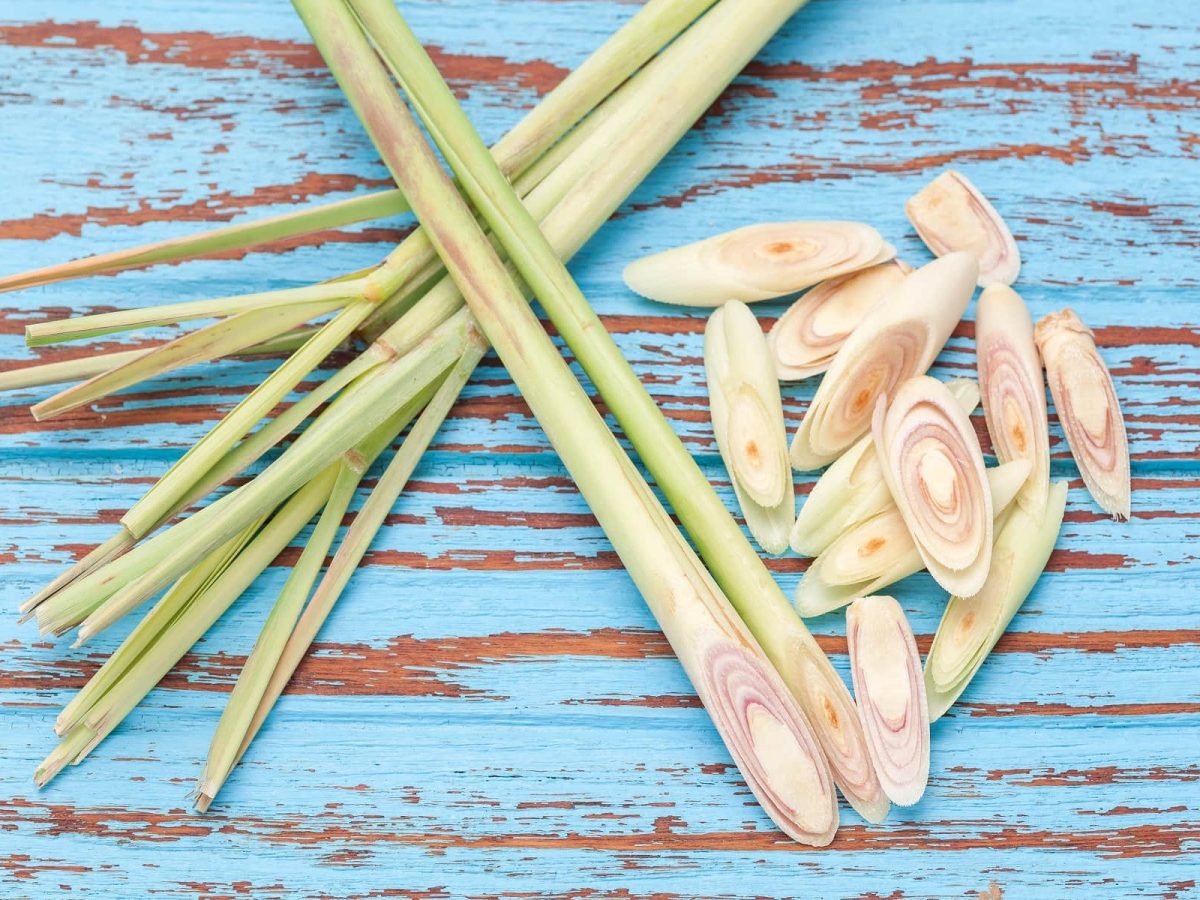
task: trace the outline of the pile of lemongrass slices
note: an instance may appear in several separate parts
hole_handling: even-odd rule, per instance
[[[705,331],[704,353],[714,436],[748,529],[766,553],[781,554],[787,547],[814,558],[796,588],[795,608],[806,617],[846,608],[848,645],[858,711],[881,788],[892,802],[908,806],[920,797],[929,774],[929,726],[960,696],[1031,590],[1054,548],[1064,513],[1066,482],[1051,483],[1048,419],[1043,367],[1064,433],[1087,488],[1100,506],[1120,521],[1130,516],[1130,477],[1126,435],[1111,377],[1085,324],[1069,309],[1046,316],[1035,327],[1023,299],[1010,287],[1021,267],[1015,240],[991,204],[961,173],[947,170],[909,200],[908,219],[937,259],[913,270],[871,226],[843,221],[779,222],[746,227],[640,259],[624,270],[628,287],[651,300],[714,308]],[[921,675],[915,640],[899,604],[877,592],[923,569],[950,595]],[[968,308],[976,287],[981,286],[975,325],[978,380],[940,381],[925,374]],[[779,383],[824,375],[788,448]],[[765,333],[747,304],[808,289]],[[792,470],[810,471],[826,467],[796,517]],[[996,466],[989,468],[970,416],[981,401]]]

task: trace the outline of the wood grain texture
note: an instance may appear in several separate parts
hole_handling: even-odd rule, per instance
[[[706,416],[701,315],[640,301],[621,286],[619,271],[634,256],[765,218],[859,218],[877,225],[911,263],[929,258],[903,218],[903,201],[949,163],[964,169],[1011,223],[1025,260],[1019,287],[1037,316],[1070,304],[1094,327],[1129,420],[1135,520],[1120,526],[1100,514],[1085,492],[1053,421],[1054,476],[1071,479],[1067,521],[1050,569],[957,709],[934,728],[931,788],[920,804],[870,828],[847,809],[834,847],[818,852],[783,843],[753,804],[643,604],[499,363],[486,360],[271,721],[209,816],[192,815],[187,798],[229,687],[285,574],[285,554],[88,762],[37,794],[29,775],[50,746],[53,715],[131,624],[80,652],[50,643],[0,615],[0,896],[37,898],[87,890],[93,897],[498,897],[645,900],[704,896],[861,898],[1196,897],[1200,843],[1197,538],[1200,533],[1200,313],[1200,90],[1195,79],[1200,23],[1177,2],[813,0],[576,260],[572,270],[689,447],[732,505]],[[0,271],[13,271],[367,190],[388,179],[286,4],[258,2],[105,4],[12,0],[0,7]],[[33,424],[25,408],[46,391],[0,397],[0,605],[8,609],[104,536],[144,487],[273,365],[250,359],[174,374],[49,423]],[[623,0],[411,0],[404,7],[485,136],[493,138],[633,11]],[[402,219],[346,228],[245,254],[0,296],[0,369],[79,353],[78,348],[24,349],[22,326],[50,316],[301,284],[376,261],[411,223]],[[943,598],[922,574],[895,587],[926,650]],[[937,364],[941,375],[973,372],[972,323],[964,322]],[[843,622],[835,614],[815,621],[819,639],[845,673]],[[769,563],[789,591],[807,563],[790,555]],[[813,386],[786,387],[789,424],[798,423]],[[755,307],[770,320],[783,304]]]

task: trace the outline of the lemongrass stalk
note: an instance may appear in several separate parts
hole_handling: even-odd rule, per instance
[[[1048,490],[1046,506],[1038,516],[1018,504],[1012,508],[996,540],[991,568],[983,589],[971,598],[952,596],[947,605],[925,662],[924,678],[929,702],[931,723],[941,717],[962,694],[1032,589],[1049,559],[1060,531],[1066,500],[1066,482],[1055,482]]]
[[[590,307],[559,271],[568,302],[535,286],[540,301],[665,492],[732,603],[745,620],[813,724],[837,782],[852,805],[871,822],[884,818],[888,805],[871,768],[849,693],[838,675],[709,484]],[[625,108],[614,118],[605,153],[576,191],[555,208],[552,217],[560,217],[569,238],[587,240],[589,212],[629,190],[699,116],[776,29],[804,4],[799,0],[782,4],[757,0],[717,6],[659,58],[663,63],[646,89],[658,99],[648,106]],[[507,188],[492,176],[493,199],[474,190],[471,198],[513,256],[495,211],[488,212],[494,198],[503,199]],[[410,42],[404,55],[427,66],[427,56]],[[470,192],[474,181],[464,177],[454,152],[447,157]],[[380,14],[395,19],[394,10],[377,3]],[[527,282],[542,281],[525,269],[521,271]],[[396,54],[388,54],[395,70],[402,68]],[[510,207],[505,212],[519,218],[521,212]],[[689,85],[681,98],[680,84]]]
[[[277,459],[257,477],[101,568],[80,577],[36,608],[40,629],[60,633],[94,615],[93,624],[110,622],[115,611],[127,611],[148,598],[261,513],[263,507],[296,490],[329,463],[441,377],[461,354],[471,325],[465,315],[443,325],[413,353],[372,370],[359,390],[334,403]]]
[[[992,283],[1010,284],[1015,281],[1020,269],[1019,251],[1007,225],[988,201],[964,175],[954,170],[947,170],[911,198],[904,206],[907,216],[922,239],[933,253],[940,257],[956,251],[968,251],[979,260],[978,284],[985,287]]]
[[[353,521],[316,590],[302,614],[297,604],[279,612],[279,620],[295,624],[287,629],[267,623],[234,688],[212,742],[199,785],[196,806],[202,812],[206,811],[247,749],[322,627],[415,469],[488,347],[480,335],[452,370],[415,423]]]
[[[795,596],[795,605],[801,616],[814,617],[842,607],[856,598],[876,593],[892,584],[924,569],[925,564],[900,512],[893,504],[887,509],[857,524],[844,532],[815,559],[798,583]],[[1029,460],[1014,460],[987,470],[988,486],[991,494],[994,514],[997,521],[1008,508],[1027,479],[1031,466]]]
[[[1131,511],[1130,466],[1126,428],[1111,375],[1096,346],[1093,333],[1071,309],[1065,309],[1046,316],[1036,325],[1035,336],[1059,420],[1080,473],[1093,499],[1117,521],[1129,520]]]
[[[730,299],[751,302],[776,298],[813,286],[819,282],[892,259],[896,252],[871,225],[830,220],[754,224],[642,258],[626,266],[623,275],[626,285],[642,297],[661,302],[693,306],[718,306]]]
[[[812,557],[820,556],[842,533],[895,505],[885,482],[872,436],[868,433],[837,459],[819,478],[801,507],[790,537],[790,544],[797,553]],[[951,379],[946,386],[965,412],[969,414],[980,402],[980,393],[977,383],[970,379]]]
[[[792,441],[791,454],[793,466],[802,471],[820,468],[833,461],[871,428],[871,418],[878,398],[890,396],[902,381],[928,370],[962,316],[972,295],[979,268],[974,257],[962,251],[938,259],[912,272],[867,315],[842,345],[822,380]]]
[[[117,533],[94,548],[83,557],[58,575],[39,591],[21,604],[19,610],[22,616],[19,622],[23,623],[31,617],[38,606],[66,586],[84,575],[106,564],[126,552],[134,543],[133,537],[125,529],[120,529]]]
[[[705,329],[704,355],[710,399],[710,412],[716,441],[750,532],[767,552],[776,554],[784,552],[795,515],[795,497],[779,385],[762,330],[748,306],[732,300],[712,313]]]
[[[835,795],[826,764],[801,712],[753,639],[626,456],[544,331],[427,145],[406,106],[393,94],[387,72],[379,66],[349,12],[341,4],[300,0],[294,3],[442,258],[464,292],[466,301],[568,468],[667,635],[752,791],[772,819],[791,837],[809,844],[826,844],[832,839],[837,819]],[[480,208],[516,263],[523,262],[523,248]],[[419,68],[446,88],[417,42]],[[448,91],[437,96],[434,106],[461,113]],[[373,9],[357,6],[378,42],[387,39],[370,21]],[[472,172],[456,166],[460,181],[471,191]],[[467,124],[472,148],[483,145]],[[524,213],[506,180],[507,197]],[[551,249],[543,243],[543,251],[562,269]],[[488,167],[504,180],[488,155]]]
[[[927,568],[936,581],[950,592],[970,597],[982,588],[991,564],[994,512],[979,441],[969,419],[942,382],[921,374],[899,384],[890,402],[880,396],[871,428],[888,488]]]
[[[928,783],[930,760],[929,712],[920,659],[912,631],[904,612],[894,598],[886,596],[869,596],[855,600],[847,610],[847,642],[856,703],[877,773],[889,798],[899,806],[911,806],[919,801]]]

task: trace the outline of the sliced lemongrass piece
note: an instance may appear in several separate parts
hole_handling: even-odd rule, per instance
[[[801,380],[826,371],[843,342],[868,313],[903,280],[912,269],[897,258],[887,262],[821,282],[799,299],[784,313],[770,330],[768,340],[779,379],[786,381]]]
[[[977,275],[977,261],[968,253],[954,253],[913,271],[866,316],[841,347],[820,384],[792,442],[790,453],[793,466],[802,471],[817,469],[833,461],[869,430],[877,399],[891,395],[903,380],[926,372],[960,320],[972,296]]]
[[[919,801],[928,783],[930,763],[929,713],[920,660],[912,630],[899,604],[890,596],[870,596],[856,599],[847,610],[847,642],[856,703],[876,771],[887,796],[899,806],[911,806]]]
[[[931,575],[948,591],[970,597],[982,587],[990,565],[993,534],[993,507],[980,444],[969,419],[942,382],[928,376],[917,376],[901,383],[890,403],[881,396],[877,407],[872,429],[885,479],[893,498]]]
[[[894,505],[880,467],[872,436],[868,433],[836,460],[820,477],[803,503],[790,536],[790,544],[797,553],[812,557],[820,555],[846,530]],[[978,404],[980,396],[978,386],[973,379],[960,378],[947,381],[947,387],[965,412],[969,415]]]
[[[753,302],[782,296],[889,259],[896,253],[870,225],[843,221],[797,221],[751,225],[642,258],[628,265],[623,272],[627,287],[650,300],[693,306],[717,306],[731,299]]]
[[[932,252],[939,257],[958,251],[971,252],[979,261],[978,283],[982,286],[998,283],[1011,284],[1016,280],[1020,267],[1019,252],[1009,228],[990,203],[965,176],[954,170],[946,170],[906,202],[905,210],[916,231]]]
[[[714,434],[749,529],[767,553],[783,553],[795,513],[794,487],[787,452],[787,439],[779,388],[767,350],[765,337],[752,311],[742,302],[731,301],[713,312],[706,327],[704,353]]]
[[[795,605],[801,615],[807,617],[817,616],[842,607],[856,597],[872,594],[923,569],[925,565],[900,511],[892,503],[887,509],[853,526],[843,533],[814,560],[797,585]],[[991,493],[994,513],[997,518],[1008,508],[1027,478],[1030,467],[1029,460],[1015,460],[987,470],[988,486]]]
[[[936,721],[952,706],[973,678],[1036,583],[1051,555],[1061,527],[1066,499],[1066,482],[1056,482],[1049,488],[1045,508],[1037,516],[1018,504],[1011,507],[994,547],[992,565],[983,589],[970,598],[951,596],[926,659],[924,676],[930,707],[930,721]]]
[[[1071,309],[1065,309],[1042,318],[1035,328],[1035,336],[1059,420],[1080,473],[1091,495],[1102,508],[1119,521],[1129,519],[1131,512],[1130,464],[1125,424],[1110,373],[1096,346],[1093,333]]]
[[[1041,512],[1049,485],[1050,457],[1046,398],[1041,365],[1034,339],[1033,325],[1028,309],[1020,296],[1004,284],[991,284],[981,293],[976,310],[976,343],[977,367],[988,431],[997,458],[1002,462],[1027,458],[1031,463],[1027,490],[1021,500],[1035,515]]]
[[[752,791],[772,819],[792,838],[811,844],[828,844],[836,827],[836,802],[827,767],[800,710],[744,626],[613,437],[539,323],[429,149],[405,105],[394,95],[387,72],[378,65],[351,15],[333,3],[297,0],[296,5],[322,52],[465,295],[468,304],[568,468],[668,636]],[[458,175],[479,208],[539,298],[556,294],[565,270],[491,159],[427,55],[390,2],[354,4],[354,8],[399,76]],[[499,203],[499,209],[486,208],[489,199]]]

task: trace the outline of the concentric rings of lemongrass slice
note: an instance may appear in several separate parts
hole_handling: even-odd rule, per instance
[[[939,257],[955,251],[968,251],[979,259],[979,285],[984,286],[995,283],[1012,284],[1021,270],[1019,252],[1009,228],[990,203],[965,176],[955,170],[946,170],[906,202],[905,210],[910,221],[930,250]]]
[[[1025,458],[1031,463],[1027,486],[1020,501],[1038,514],[1044,506],[1049,485],[1050,459],[1047,411],[1042,370],[1034,340],[1033,323],[1025,303],[1017,293],[1003,285],[991,285],[983,291],[976,308],[976,341],[977,367],[988,431],[996,457],[1003,463]]]
[[[896,259],[822,282],[796,301],[773,326],[768,337],[779,379],[787,381],[801,380],[825,371],[846,339],[868,313],[896,287],[911,270],[904,262]]]
[[[1088,490],[1099,505],[1117,520],[1128,520],[1131,512],[1130,469],[1126,428],[1110,373],[1098,352],[1092,333],[1071,309],[1045,316],[1036,326],[1035,335],[1058,416],[1072,453]]]
[[[655,301],[695,306],[718,306],[731,299],[749,302],[770,299],[798,291],[835,277],[888,261],[896,252],[873,227],[861,223],[840,221],[799,221],[751,225],[642,258],[628,265],[624,271],[625,282],[634,292]]]
[[[874,414],[873,433],[885,478],[894,500],[931,575],[951,594],[970,596],[982,589],[990,565],[993,533],[993,508],[980,445],[968,418],[944,384],[928,376],[918,376],[901,383],[890,403],[881,397]]]
[[[870,596],[855,600],[847,610],[847,641],[856,702],[876,772],[885,792],[892,801],[901,806],[911,806],[920,799],[928,783],[930,749],[928,705],[919,657],[912,631],[902,610],[892,597]]]

